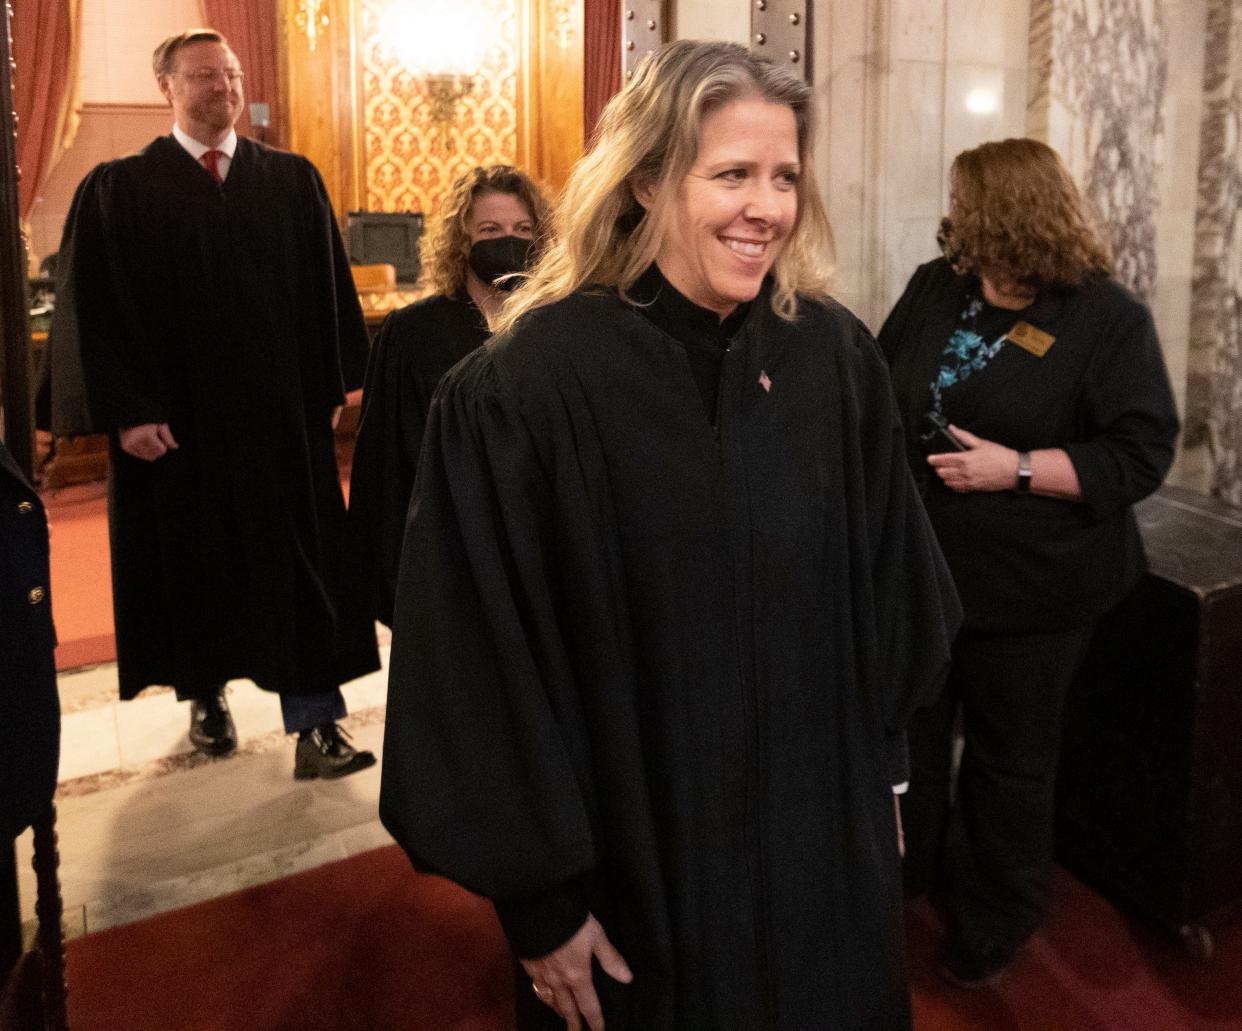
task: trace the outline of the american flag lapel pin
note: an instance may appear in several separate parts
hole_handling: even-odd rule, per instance
[[[765,371],[761,370],[758,382],[766,392],[770,392],[773,383]]]

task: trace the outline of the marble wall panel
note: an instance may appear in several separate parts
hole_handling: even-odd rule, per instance
[[[1144,297],[1152,297],[1158,270],[1155,221],[1159,201],[1156,186],[1162,148],[1167,72],[1167,52],[1163,5],[1155,0],[1032,0],[1031,41],[1032,74],[1041,80],[1032,93],[1032,127],[1062,154],[1108,231],[1115,252],[1118,278]]]
[[[1208,485],[1214,494],[1235,505],[1242,505],[1242,254],[1242,144],[1239,140],[1239,127],[1242,122],[1242,3],[1237,0],[1208,0],[1207,13],[1203,111],[1199,169],[1199,200],[1196,225],[1185,439],[1189,445],[1206,445]]]
[[[893,60],[943,61],[946,12],[945,4],[924,0],[892,0],[890,12],[891,23],[890,52]]]
[[[1006,92],[1006,71],[1002,65],[968,62],[953,62],[946,69],[944,136],[945,166],[959,153],[987,141],[999,140],[1005,136]],[[947,181],[945,185],[947,201]]]
[[[888,163],[886,215],[890,220],[937,216],[941,211],[940,181],[943,174],[944,154],[943,121],[945,74],[944,65],[934,61],[893,61],[889,84],[887,154]]]
[[[958,62],[1004,64],[1007,35],[1006,22],[1011,13],[1009,4],[998,0],[946,0],[946,60],[951,64]]]

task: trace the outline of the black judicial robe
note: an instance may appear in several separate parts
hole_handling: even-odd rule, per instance
[[[911,1022],[903,956],[900,876],[891,785],[907,719],[935,693],[959,618],[956,596],[910,477],[884,362],[863,325],[837,304],[804,301],[794,324],[776,318],[764,293],[757,299],[723,360],[716,429],[707,418],[683,347],[614,295],[580,294],[528,315],[510,338],[495,338],[448,373],[433,402],[411,506],[397,594],[380,808],[382,820],[415,863],[492,899],[516,953],[535,957],[561,944],[593,912],[635,972],[629,988],[596,973],[609,1031],[897,1030]],[[564,1027],[524,986],[518,995],[520,1027]]]
[[[345,510],[334,453],[331,412],[362,379],[368,341],[344,251],[320,176],[306,159],[241,138],[222,187],[171,136],[155,139],[142,152],[100,165],[78,186],[59,251],[62,274],[50,343],[54,429],[61,434],[108,431],[112,436],[109,510],[120,693],[128,699],[150,684],[182,684],[248,677],[264,688],[293,693],[321,691],[379,667],[372,624],[350,575],[345,546]],[[166,421],[180,447],[152,464],[126,455],[116,443],[117,428]]]
[[[485,318],[464,289],[453,296],[433,295],[388,315],[373,343],[365,377],[361,416],[351,473],[348,521],[358,563],[367,579],[374,617],[391,627],[400,553],[408,508],[431,399],[442,375],[471,351],[482,345],[489,335]]]

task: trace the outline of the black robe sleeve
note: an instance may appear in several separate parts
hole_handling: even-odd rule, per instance
[[[420,460],[419,487],[410,510],[396,601],[380,810],[385,825],[418,867],[443,874],[493,901],[516,953],[541,956],[571,937],[588,915],[584,884],[598,861],[586,803],[564,735],[575,715],[554,712],[544,683],[552,668],[566,668],[547,656],[565,654],[548,584],[553,496],[518,403],[503,389],[487,351],[477,351],[444,379],[433,401]]]
[[[325,307],[318,325],[333,327],[335,347],[325,347],[323,353],[325,360],[334,363],[328,374],[328,382],[334,381],[347,392],[357,389],[363,385],[369,350],[369,338],[349,262],[330,201],[318,170],[308,160],[305,165],[309,175],[319,245],[310,252],[317,256],[322,255],[322,278],[317,290]],[[336,404],[344,399],[337,397]]]
[[[372,343],[364,380],[361,413],[351,470],[349,504],[349,526],[357,562],[363,566],[376,618],[391,627],[404,516],[396,524],[396,513],[406,509],[394,503],[394,492],[407,492],[413,476],[403,474],[405,463],[395,440],[401,430],[400,409],[404,400],[397,357],[390,340],[395,313],[389,313]]]
[[[871,576],[876,622],[876,651],[865,664],[874,668],[888,740],[888,770],[891,783],[897,784],[909,778],[905,730],[915,710],[932,704],[941,689],[949,663],[949,648],[963,617],[953,580],[923,507],[905,457],[904,435],[889,381],[886,364],[874,340],[859,326],[864,362],[862,425],[874,428],[874,435],[867,445],[868,470],[865,509],[869,535]]]
[[[130,275],[142,264],[135,259],[130,229],[140,217],[125,174],[114,164],[103,164],[91,172],[78,187],[65,223],[58,261],[57,303],[49,338],[49,353],[53,432],[63,435],[79,435],[168,420],[168,405],[160,373],[157,342],[149,339],[140,314],[141,300]]]

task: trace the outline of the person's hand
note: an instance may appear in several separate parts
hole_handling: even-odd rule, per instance
[[[119,444],[123,451],[137,458],[149,461],[155,461],[171,450],[176,450],[179,446],[173,436],[167,423],[151,423],[120,429],[119,434]]]
[[[604,1031],[605,1025],[601,1007],[592,980],[592,957],[597,958],[604,972],[616,980],[628,984],[633,976],[621,955],[610,943],[601,925],[589,914],[587,920],[574,936],[554,951],[540,958],[521,961],[540,1000],[558,1013],[566,1022],[569,1031],[581,1031],[583,1017],[590,1031]]]
[[[967,447],[966,451],[931,454],[927,460],[941,480],[951,489],[960,493],[1010,490],[1017,484],[1018,454],[1015,450],[981,438],[950,424],[949,430]]]

